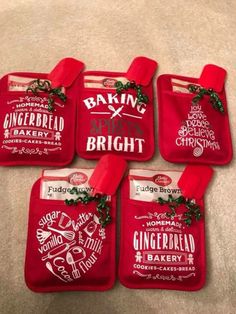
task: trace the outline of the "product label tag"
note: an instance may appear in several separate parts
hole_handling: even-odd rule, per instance
[[[33,83],[37,78],[33,78],[11,75],[9,75],[8,78],[8,91],[14,91],[19,92],[17,91],[22,91],[26,92],[29,87],[31,87]],[[42,84],[46,81],[50,83],[51,83],[51,81],[47,79],[40,79],[41,84]],[[65,89],[66,88],[62,87],[62,91],[65,95]],[[41,93],[44,92],[38,89],[37,92],[37,93]]]
[[[170,193],[173,197],[177,197],[181,195],[181,190],[178,188],[177,183],[182,173],[181,171],[167,171],[141,170],[130,170],[129,180],[130,184],[130,199],[135,200],[151,202],[156,201],[160,197],[166,199]]]
[[[21,76],[9,75],[8,78],[8,91],[26,91],[28,87],[32,85],[33,81],[35,81],[36,78],[22,77]],[[46,80],[42,79],[39,81],[43,82]],[[39,89],[38,92],[41,92]]]
[[[117,81],[121,81],[124,84],[128,82],[128,81],[126,78],[122,77],[114,77],[100,76],[96,76],[88,75],[84,77],[84,87],[89,88],[102,88],[107,89],[112,88],[114,89],[115,87],[116,89],[115,84]]]
[[[191,93],[188,89],[189,85],[193,84],[193,82],[185,81],[173,78],[171,78],[172,90],[174,92],[184,93],[188,93],[192,94]],[[194,83],[194,85],[199,86],[199,84]]]
[[[88,181],[94,169],[61,169],[59,170],[47,170],[43,171],[41,182],[40,197],[41,199],[54,200],[76,199],[79,196],[75,194],[70,194],[71,188],[76,188],[80,192],[85,191],[89,193],[93,190],[88,184]]]

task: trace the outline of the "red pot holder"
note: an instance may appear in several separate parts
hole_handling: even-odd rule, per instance
[[[74,156],[75,144],[75,126],[76,100],[78,89],[78,78],[79,74],[83,68],[83,63],[71,58],[67,58],[60,61],[50,74],[34,73],[11,73],[4,76],[0,81],[0,165],[46,165],[55,166],[64,165],[70,163]]]
[[[92,173],[93,169],[62,169],[44,171],[42,178],[37,181],[33,186],[30,201],[28,228],[28,234],[25,265],[25,280],[28,287],[32,290],[36,292],[67,291],[72,290],[105,290],[109,289],[113,286],[115,278],[115,225],[116,197],[113,196],[103,204],[109,207],[109,224],[104,224],[105,221],[102,212],[104,207],[100,206],[105,199],[101,198],[98,204],[98,198],[91,200],[92,196],[85,193],[93,190],[88,186],[88,181]],[[75,191],[79,193],[79,203],[74,206],[72,200],[78,197]],[[66,204],[64,199],[68,199]]]
[[[203,287],[205,280],[206,265],[205,262],[205,247],[204,216],[203,218],[204,206],[203,199],[196,201],[185,198],[181,193],[177,183],[182,174],[182,171],[169,171],[137,170],[131,170],[123,183],[121,191],[121,244],[120,253],[119,276],[121,283],[128,288],[151,288],[185,290],[197,290]],[[188,173],[186,173],[181,184],[185,184]]]
[[[123,157],[128,160],[134,160],[141,161],[150,159],[154,152],[153,88],[152,83],[152,78],[155,72],[157,65],[156,61],[143,57],[137,57],[133,61],[127,73],[95,71],[84,72],[81,82],[81,90],[77,116],[77,134],[76,149],[79,156],[88,159],[98,159],[104,154],[110,152]]]
[[[229,163],[232,158],[232,147],[225,89],[224,84],[226,73],[224,69],[214,65],[206,65],[203,70],[199,79],[174,75],[161,75],[158,79],[157,84],[159,104],[159,140],[160,152],[164,159],[171,162],[175,162],[184,163],[188,162],[221,165]]]

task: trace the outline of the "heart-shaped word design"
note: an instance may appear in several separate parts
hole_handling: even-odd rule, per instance
[[[46,268],[56,277],[65,283],[75,281],[87,273],[91,269],[98,259],[102,252],[103,240],[106,238],[105,229],[101,227],[98,217],[91,213],[79,213],[77,219],[73,220],[68,214],[59,210],[45,214],[39,221],[39,227],[36,231],[36,236],[38,240],[39,244],[38,250],[41,255],[41,259],[45,264]]]

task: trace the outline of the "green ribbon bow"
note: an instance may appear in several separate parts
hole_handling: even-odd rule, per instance
[[[128,81],[128,82],[124,84],[120,81],[117,81],[115,84],[117,94],[121,94],[124,91],[130,89],[134,89],[136,91],[137,95],[138,104],[139,103],[148,103],[149,100],[147,95],[143,94],[142,90],[142,86],[140,85],[136,85],[135,81]]]
[[[26,92],[27,92],[31,91],[33,94],[38,96],[38,91],[45,92],[49,94],[48,103],[48,111],[50,112],[54,111],[55,96],[56,97],[58,97],[61,101],[66,102],[67,98],[65,94],[62,92],[62,88],[60,87],[56,88],[52,88],[51,85],[50,81],[46,80],[43,80],[37,79],[33,81],[32,81],[31,85],[27,88]]]
[[[174,199],[172,195],[168,195],[168,200],[164,200],[163,198],[159,197],[157,201],[160,205],[168,205],[170,212],[166,212],[166,216],[169,217],[174,217],[176,214],[176,210],[180,205],[184,205],[185,206],[187,210],[183,214],[185,218],[183,220],[187,226],[191,225],[194,217],[196,221],[199,221],[202,216],[202,215],[200,211],[200,206],[196,204],[193,200],[189,199],[184,198],[186,197],[180,196]]]
[[[79,196],[75,199],[67,199],[65,200],[65,204],[69,206],[76,205],[79,203],[85,204],[85,205],[93,201],[97,202],[96,208],[99,214],[99,222],[103,228],[107,226],[111,221],[110,211],[110,207],[107,202],[107,196],[105,195],[96,194],[95,196],[91,196],[88,192],[84,191],[79,192],[75,187],[71,189],[70,194]]]
[[[209,102],[211,103],[212,107],[221,113],[224,113],[224,108],[222,102],[219,97],[219,96],[212,88],[206,89],[196,85],[192,84],[191,83],[188,87],[188,90],[193,93],[197,94],[192,100],[192,102],[194,105],[198,103],[205,95],[210,96]]]

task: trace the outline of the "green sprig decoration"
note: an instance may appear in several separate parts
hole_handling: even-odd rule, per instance
[[[136,85],[135,81],[128,81],[128,82],[124,84],[120,81],[117,81],[115,84],[117,94],[121,94],[122,92],[127,90],[130,89],[134,89],[136,91],[137,95],[137,99],[138,103],[148,103],[149,100],[147,95],[143,94],[142,90],[142,86],[140,85]]]
[[[185,197],[181,196],[175,198],[174,199],[172,195],[168,195],[168,199],[166,200],[160,197],[157,200],[160,205],[168,205],[170,212],[166,212],[166,216],[169,217],[174,217],[176,214],[176,210],[180,205],[184,205],[187,209],[184,213],[184,218],[183,220],[187,226],[191,225],[194,218],[198,222],[202,216],[201,212],[200,211],[200,206],[190,199],[186,199]]]
[[[32,81],[31,85],[27,88],[26,92],[32,92],[33,94],[38,96],[38,93],[39,91],[48,93],[49,94],[48,103],[48,111],[50,112],[54,111],[54,107],[55,99],[57,96],[61,101],[66,102],[67,98],[65,94],[62,92],[62,88],[60,87],[56,88],[52,88],[51,85],[50,81],[46,80],[43,80],[37,79],[33,81]]]
[[[65,200],[65,204],[69,206],[76,205],[79,203],[85,204],[86,205],[91,202],[94,201],[97,203],[96,208],[99,214],[99,222],[103,228],[107,226],[111,221],[110,211],[110,207],[107,201],[107,196],[105,195],[96,194],[95,196],[91,196],[88,192],[84,191],[79,192],[75,187],[71,189],[70,194],[79,196],[75,199],[67,199]]]
[[[194,105],[198,104],[201,99],[206,95],[210,97],[210,99],[209,101],[214,109],[218,111],[223,114],[224,112],[224,108],[222,102],[219,97],[217,93],[211,88],[207,89],[201,87],[193,84],[191,84],[188,86],[188,90],[193,93],[197,94],[197,95],[193,97],[192,102]]]

